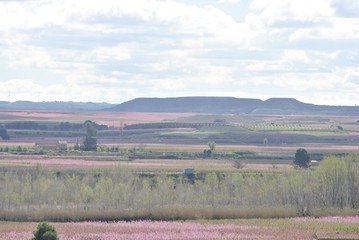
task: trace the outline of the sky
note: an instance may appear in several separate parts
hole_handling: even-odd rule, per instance
[[[68,101],[121,103],[139,97],[220,96],[267,99],[274,97],[291,97],[304,102],[326,105],[359,105],[359,0],[163,0],[0,0],[0,100],[13,102],[18,100],[41,101]]]

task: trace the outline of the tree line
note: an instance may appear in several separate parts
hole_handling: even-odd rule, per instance
[[[45,131],[49,130],[64,131],[86,131],[83,143],[83,150],[88,151],[96,151],[97,147],[97,130],[106,130],[110,128],[106,125],[101,124],[88,120],[83,123],[77,123],[61,122],[57,124],[51,123],[42,124],[37,122],[26,121],[22,122],[13,122],[2,124],[0,124],[0,137],[4,140],[9,140],[10,138],[7,129],[16,130],[41,130]]]
[[[10,122],[2,124],[4,129],[25,130],[29,130],[58,131],[83,131],[85,123],[74,123],[66,122],[52,123],[29,121],[13,121],[15,122]],[[107,125],[99,124],[95,123],[97,122],[92,122],[94,127],[98,130],[106,130],[109,128]]]
[[[40,168],[32,171],[25,171],[4,169],[0,170],[0,218],[10,220],[34,220],[31,216],[42,216],[40,220],[61,220],[61,214],[68,213],[65,220],[87,220],[137,218],[172,219],[191,218],[229,218],[238,217],[246,209],[248,217],[258,209],[262,209],[257,217],[264,214],[268,217],[276,217],[281,211],[289,216],[296,216],[326,214],[332,210],[341,211],[345,210],[356,214],[359,207],[359,165],[358,156],[349,156],[345,157],[327,157],[316,170],[303,169],[281,173],[276,172],[259,174],[238,172],[232,173],[202,173],[202,177],[192,181],[184,176],[176,177],[169,175],[158,175],[147,177],[134,173],[130,169],[121,167],[96,173],[92,171],[84,172],[51,172]],[[89,216],[90,212],[98,212],[91,219]]]

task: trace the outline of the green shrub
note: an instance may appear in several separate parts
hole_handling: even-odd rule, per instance
[[[41,239],[44,240],[58,240],[59,238],[57,237],[57,233],[55,232],[48,231],[43,234]]]
[[[33,240],[59,240],[57,233],[54,227],[51,225],[45,222],[41,222],[43,223],[39,223],[37,227],[37,230],[33,232],[34,236],[32,239]]]

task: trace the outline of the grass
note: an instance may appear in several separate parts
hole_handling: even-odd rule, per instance
[[[198,207],[178,206],[164,207],[151,208],[150,210],[135,210],[131,209],[127,210],[123,209],[123,210],[80,209],[60,209],[52,208],[40,210],[3,211],[0,211],[0,219],[8,221],[41,221],[64,222],[100,221],[128,221],[147,220],[168,221],[181,220],[185,221],[189,220],[210,219],[252,219],[259,218],[264,219],[296,217],[296,211],[292,208],[269,207],[249,208],[223,207],[219,207],[215,209],[209,206],[207,207]]]
[[[286,230],[286,229],[299,230],[314,232],[319,232],[328,234],[333,233],[341,233],[341,235],[350,234],[355,234],[359,232],[359,217],[348,219],[354,219],[350,222],[343,220],[347,217],[334,217],[332,218],[287,218],[265,219],[258,219],[260,218],[252,219],[218,220],[202,220],[198,222],[204,223],[229,224],[236,224],[240,225],[244,224],[252,226],[261,227],[276,228]],[[335,221],[327,220],[329,219],[334,219]]]

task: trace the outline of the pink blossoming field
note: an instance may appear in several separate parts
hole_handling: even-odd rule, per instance
[[[241,220],[228,220],[196,222],[162,222],[158,221],[110,222],[53,223],[61,240],[131,240],[157,240],[172,239],[183,240],[232,239],[302,239],[311,239],[311,236],[315,233],[328,236],[333,235],[345,237],[354,237],[359,234],[359,217],[352,217],[348,218],[340,217],[335,218],[321,218],[317,219],[309,218],[281,219],[263,219]],[[26,223],[0,222],[0,240],[17,239],[15,240],[31,239],[32,233],[36,228],[37,223]]]
[[[271,239],[273,234],[273,229],[263,227],[229,224],[208,224],[192,223],[162,222],[137,221],[139,222],[124,222],[108,223],[98,222],[68,223],[54,224],[58,232],[60,239],[67,240],[81,240],[90,239],[97,240],[102,239],[113,240],[117,239],[132,240],[140,240],[181,239],[205,240],[206,239]],[[2,232],[0,236],[0,240],[11,239],[30,239],[32,235],[30,231],[15,231]],[[31,228],[35,229],[35,225]]]

